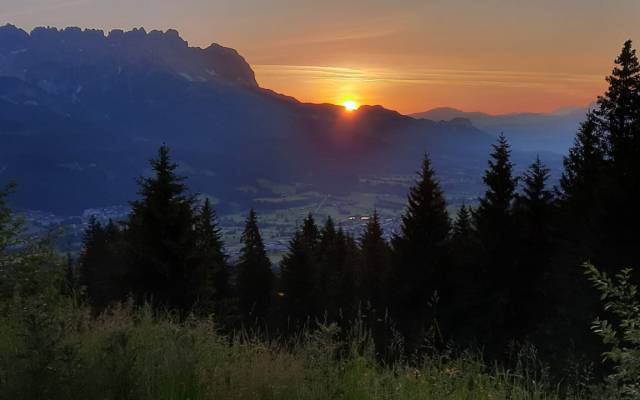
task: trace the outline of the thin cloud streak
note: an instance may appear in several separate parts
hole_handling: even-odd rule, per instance
[[[279,77],[290,76],[295,76],[299,79],[342,82],[381,83],[432,85],[481,86],[509,88],[531,88],[554,87],[558,85],[589,85],[600,83],[603,79],[600,75],[583,74],[528,72],[496,70],[465,70],[443,69],[405,71],[395,71],[379,69],[359,69],[338,67],[287,65],[253,65],[259,76]]]
[[[352,28],[345,32],[341,32],[333,35],[325,33],[320,36],[294,38],[273,43],[272,46],[288,46],[311,45],[316,45],[363,40],[370,39],[377,39],[393,35],[401,31],[400,27],[394,26],[384,28],[379,25],[373,24],[377,27],[374,29],[368,28],[360,30],[355,30]]]

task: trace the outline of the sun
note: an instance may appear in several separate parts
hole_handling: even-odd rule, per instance
[[[359,107],[358,103],[353,100],[348,99],[350,100],[345,100],[342,104],[344,108],[348,111],[354,111],[358,109]]]

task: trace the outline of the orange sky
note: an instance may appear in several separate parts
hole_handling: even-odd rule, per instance
[[[214,42],[237,49],[253,66],[261,85],[306,101],[340,103],[348,97],[365,104],[380,104],[405,113],[416,112],[439,106],[451,106],[470,111],[497,113],[524,111],[550,111],[563,107],[589,104],[605,87],[604,76],[610,72],[613,60],[626,38],[640,40],[640,0],[628,0],[296,0],[82,0],[2,0],[0,23],[10,22],[27,29],[40,25],[98,27],[106,30],[142,26],[149,30],[175,28],[193,45],[204,46]]]

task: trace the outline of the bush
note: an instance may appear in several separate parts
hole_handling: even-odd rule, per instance
[[[637,286],[632,283],[632,269],[623,269],[612,278],[592,265],[585,264],[586,274],[600,293],[604,311],[613,317],[613,322],[599,318],[595,320],[592,327],[593,331],[601,337],[605,345],[611,349],[603,354],[605,360],[610,361],[614,366],[615,373],[610,376],[611,381],[621,388],[622,395],[629,398],[640,399],[640,302]]]

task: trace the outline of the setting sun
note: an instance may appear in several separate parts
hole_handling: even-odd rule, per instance
[[[358,103],[352,100],[347,100],[342,103],[343,107],[348,111],[354,111],[358,109],[359,107]]]

